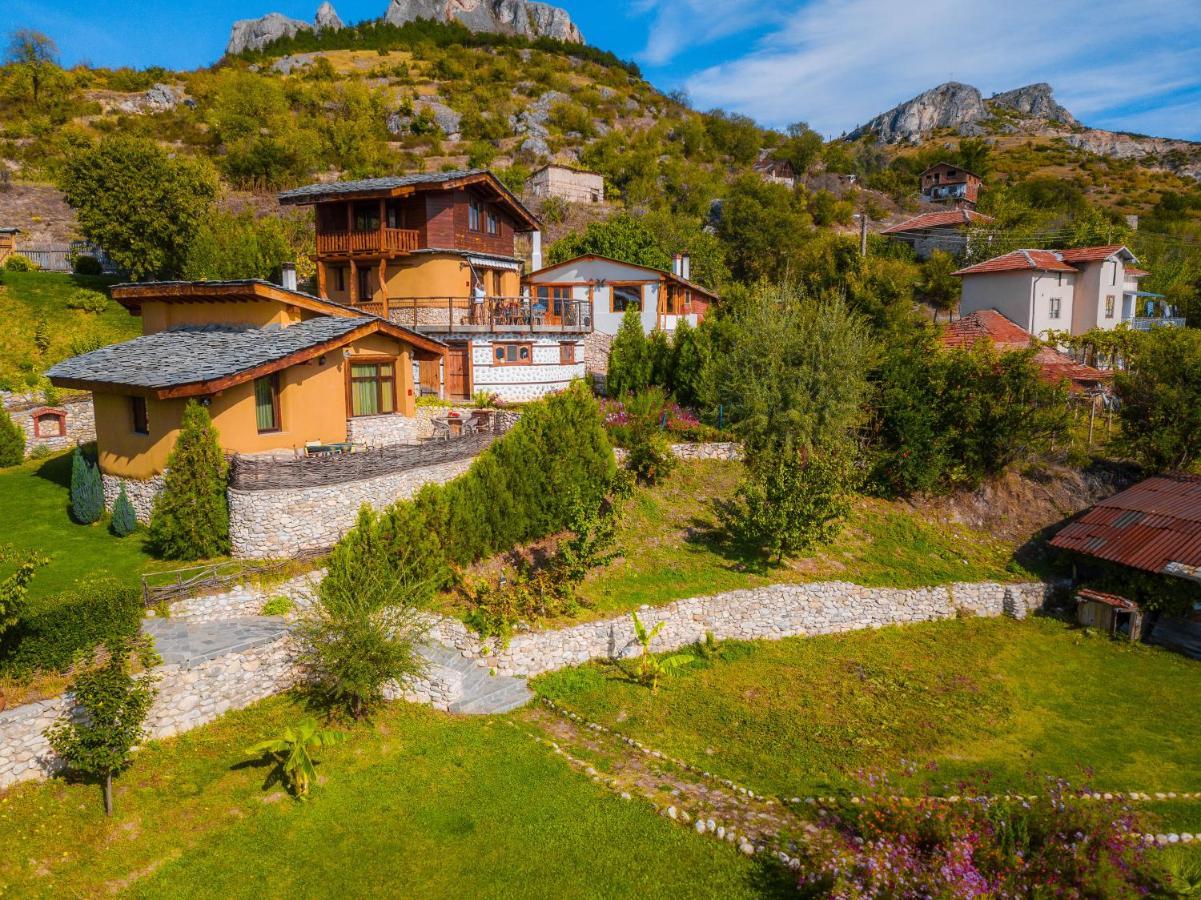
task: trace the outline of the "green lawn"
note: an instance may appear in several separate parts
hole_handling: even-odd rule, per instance
[[[401,702],[387,707],[372,724],[354,728],[348,743],[320,752],[321,782],[311,802],[295,803],[274,789],[263,791],[266,768],[246,764],[242,748],[273,734],[303,713],[296,700],[279,696],[170,741],[151,743],[117,784],[115,819],[105,822],[96,787],[62,782],[21,786],[0,797],[0,883],[18,896],[92,896],[118,892],[147,897],[401,896],[406,897],[761,897],[779,887],[779,874],[744,859],[728,846],[696,835],[655,815],[646,804],[623,800],[575,772],[511,718],[457,718]]]
[[[627,507],[618,537],[623,556],[588,577],[580,593],[589,606],[584,616],[600,617],[688,597],[785,581],[845,580],[868,586],[916,587],[957,581],[1008,580],[1026,576],[1012,561],[1012,547],[979,532],[937,523],[906,507],[867,498],[859,499],[842,534],[828,547],[809,558],[789,562],[782,567],[764,568],[733,553],[718,530],[715,503],[731,498],[742,474],[742,464],[716,461],[683,462],[663,485],[637,491]]]
[[[111,299],[104,311],[97,313],[67,308],[67,303],[79,287],[105,292],[114,279],[39,272],[24,273],[0,272],[0,377],[0,387],[26,391],[47,367],[71,355],[83,344],[105,345],[129,339],[141,334],[141,321]],[[45,319],[43,333],[48,345],[44,351],[38,348],[35,338],[39,319]]]
[[[904,760],[937,767],[918,776],[935,788],[954,793],[957,781],[987,771],[993,787],[1028,786],[1027,773],[1057,775],[1106,790],[1201,790],[1201,706],[1196,703],[1201,664],[1163,651],[1090,638],[1056,620],[966,619],[855,633],[751,644],[725,643],[718,658],[700,662],[662,682],[658,696],[631,682],[613,665],[593,664],[546,676],[535,682],[539,690],[577,712],[758,791],[786,796],[857,790],[856,772],[869,770],[898,773]]]
[[[70,452],[41,460],[31,460],[20,466],[0,470],[0,542],[12,544],[19,548],[36,550],[49,557],[51,563],[38,570],[30,587],[30,597],[35,603],[69,588],[102,577],[114,578],[136,584],[143,570],[152,566],[163,568],[164,564],[154,562],[144,548],[144,532],[139,531],[125,538],[116,538],[107,529],[107,517],[95,525],[78,525],[69,516]]]

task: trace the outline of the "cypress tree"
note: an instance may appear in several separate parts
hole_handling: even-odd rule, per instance
[[[12,419],[8,411],[0,407],[0,467],[19,465],[24,460],[25,442],[25,432]]]
[[[629,393],[639,393],[649,385],[652,374],[651,348],[643,330],[640,311],[630,306],[624,314],[617,334],[611,346],[608,363],[607,392],[613,398]]]
[[[132,504],[127,495],[123,483],[113,507],[110,528],[113,534],[119,537],[124,537],[136,530],[137,524],[136,514]]]
[[[189,401],[183,415],[179,436],[168,458],[163,489],[155,499],[150,526],[150,544],[160,557],[168,559],[203,559],[227,554],[230,546],[228,509],[226,493],[227,465],[220,447],[216,430],[205,407],[194,401]]]
[[[86,457],[78,446],[73,453],[70,489],[70,498],[72,514],[75,521],[81,524],[92,524],[100,519],[104,511],[103,485],[98,466]]]

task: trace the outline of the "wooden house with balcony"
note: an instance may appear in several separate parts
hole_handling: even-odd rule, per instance
[[[583,339],[592,326],[585,303],[545,303],[521,290],[523,261],[517,252],[517,235],[528,235],[534,268],[541,265],[541,223],[492,173],[482,169],[316,184],[281,193],[282,204],[314,206],[317,294],[440,339],[450,348],[444,360],[428,360],[415,375],[421,393],[463,400],[482,390],[508,400],[527,400],[560,389],[584,374]]]

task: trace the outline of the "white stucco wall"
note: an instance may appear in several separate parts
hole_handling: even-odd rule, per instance
[[[1082,270],[1076,279],[1075,315],[1073,321],[1073,333],[1080,334],[1093,328],[1112,329],[1121,321],[1123,293],[1126,289],[1124,264],[1119,259],[1108,259],[1102,261],[1072,264]],[[1106,299],[1109,295],[1114,297],[1114,315],[1106,318],[1105,311]]]
[[[530,280],[533,284],[573,284],[573,296],[579,299],[588,298],[588,285],[593,285],[593,329],[602,334],[615,335],[621,323],[622,313],[611,311],[611,282],[639,282],[644,284],[641,318],[645,333],[649,334],[656,327],[660,280],[656,273],[639,267],[613,261],[584,259],[563,264],[533,276]]]
[[[585,349],[582,335],[538,335],[526,334],[498,335],[494,338],[472,340],[473,391],[489,391],[506,401],[521,401],[532,400],[564,389],[575,379],[585,377]],[[519,341],[532,343],[532,363],[528,365],[507,365],[499,366],[494,364],[493,341]],[[560,363],[560,344],[566,342],[575,343],[576,364],[564,365]]]
[[[960,312],[962,316],[984,309],[994,308],[1019,325],[1037,336],[1049,330],[1066,330],[1074,327],[1073,316],[1074,275],[1070,273],[1058,273],[1023,271],[964,276]],[[1051,318],[1051,300],[1056,297],[1061,301],[1059,318]]]

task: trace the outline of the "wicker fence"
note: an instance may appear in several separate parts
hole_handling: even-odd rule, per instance
[[[332,547],[301,552],[287,559],[269,561],[258,564],[248,564],[235,560],[165,571],[147,573],[142,575],[142,593],[144,606],[150,607],[162,603],[170,603],[202,595],[224,592],[256,578],[269,577],[285,577],[294,572],[302,571],[306,564],[313,565],[331,551]]]

